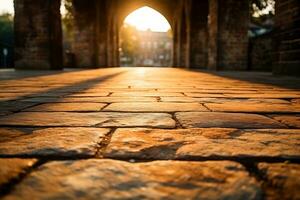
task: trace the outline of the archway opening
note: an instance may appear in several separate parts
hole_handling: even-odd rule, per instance
[[[173,36],[172,32],[171,27],[168,21],[162,14],[155,10],[149,7],[145,6],[134,11],[127,16],[124,21],[120,29],[120,38],[119,42],[120,52],[120,62],[121,66],[149,67],[167,67],[172,66]]]

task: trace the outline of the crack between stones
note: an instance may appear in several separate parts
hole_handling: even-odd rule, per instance
[[[199,103],[204,107],[208,110],[208,111],[213,112],[209,107],[204,104],[206,103]]]
[[[179,120],[176,118],[176,113],[170,113],[172,117],[172,118],[175,122],[175,129],[183,129],[183,127]]]
[[[116,128],[114,128],[110,130],[105,136],[98,144],[95,155],[96,158],[104,158],[104,156],[103,156],[106,149],[110,142],[114,132],[118,129]]]
[[[45,163],[46,162],[42,160],[38,160],[35,164],[28,168],[23,171],[25,172],[23,172],[17,176],[17,177],[10,180],[9,181],[9,182],[4,184],[0,186],[0,200],[3,197],[7,195],[14,190],[15,187],[20,183],[32,172],[39,167]]]

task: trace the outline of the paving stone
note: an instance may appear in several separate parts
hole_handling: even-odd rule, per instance
[[[0,100],[0,112],[2,113],[6,113],[19,111],[32,106],[36,105],[36,103],[30,102],[14,101],[7,101],[1,102],[2,98]]]
[[[185,103],[187,102],[191,102],[196,103],[194,102],[199,102],[198,99],[199,98],[187,97],[162,97],[159,99],[163,102],[185,102]]]
[[[232,113],[212,112],[180,112],[176,113],[176,117],[179,121],[182,126],[186,128],[208,128],[212,127],[229,128],[286,128],[286,126],[276,121],[264,116],[255,114]]]
[[[219,103],[217,104],[224,103],[229,103],[242,105],[245,104],[263,103],[276,104],[290,104],[290,102],[286,100],[278,99],[250,99],[228,98],[193,98],[197,100],[197,102],[204,103]]]
[[[291,102],[293,103],[300,104],[300,99],[292,99]]]
[[[108,111],[112,111],[133,112],[169,112],[188,111],[209,111],[203,106],[199,103],[171,103],[155,102],[157,103],[151,102],[153,103],[114,103],[110,105],[103,110]]]
[[[266,129],[260,130],[243,130],[231,129],[209,128],[207,129],[184,129],[170,130],[148,129],[119,129],[114,133],[110,142],[104,154],[105,157],[123,159],[208,159],[214,159],[218,158],[226,159],[228,158],[243,159],[247,158],[256,159],[270,158],[271,159],[279,158],[284,159],[300,159],[300,130],[275,129],[271,130]]]
[[[27,169],[31,167],[35,164],[37,160],[33,159],[20,159],[16,158],[8,159],[0,158],[0,186],[2,186],[9,183],[11,181],[16,179],[21,175],[25,173]]]
[[[296,93],[279,93],[269,92],[271,93],[257,94],[226,94],[224,93],[225,96],[233,98],[276,98],[274,99],[278,98],[287,99],[300,98],[300,92]]]
[[[265,103],[245,102],[238,103],[236,102],[227,102],[225,103],[209,103],[205,104],[210,110],[218,112],[242,112],[263,113],[300,113],[300,105],[292,104],[285,104]]]
[[[181,93],[175,92],[165,93],[167,92],[116,92],[118,93],[114,93],[110,96],[117,97],[158,97],[162,96],[166,97],[167,96],[172,97],[181,96],[185,96]]]
[[[87,112],[100,111],[103,107],[107,105],[108,104],[98,103],[47,103],[41,105],[35,106],[25,110],[26,111],[33,111],[37,112],[50,111],[66,111],[83,112]]]
[[[29,128],[23,129],[19,128],[7,127],[1,127],[0,130],[0,143],[2,143],[13,140],[18,137],[32,133],[33,129]]]
[[[84,92],[86,93],[77,93],[69,95],[70,97],[74,96],[72,97],[105,97],[109,95],[109,92],[98,92],[94,93],[88,92],[89,93]]]
[[[54,128],[32,129],[20,129],[14,130],[12,129],[0,128],[0,133],[3,132],[7,135],[0,134],[1,138],[0,141],[0,156],[46,156],[67,157],[76,156],[77,158],[81,156],[92,156],[96,154],[98,143],[102,141],[105,136],[109,131],[109,129],[95,128]],[[24,131],[24,134],[19,133]]]
[[[251,199],[259,199],[263,196],[259,183],[239,164],[234,162],[226,161],[194,162],[172,161],[161,161],[142,163],[129,163],[121,161],[107,160],[95,160],[91,159],[82,161],[68,161],[52,162],[45,164],[25,178],[4,200],[17,199],[122,199],[227,199],[234,199],[238,200]]]
[[[169,128],[175,128],[175,122],[170,114],[160,113],[119,113],[109,112],[87,113],[81,113],[59,112],[22,112],[0,118],[0,125],[31,126],[86,126],[109,127],[146,127]]]
[[[293,128],[300,128],[300,115],[271,115],[269,116],[276,120]]]
[[[29,98],[22,101],[28,102],[32,102],[47,103],[47,102],[52,103],[76,103],[106,103],[125,102],[157,102],[157,98],[153,97],[68,97],[64,98]]]
[[[300,165],[298,164],[276,163],[271,164],[269,163],[261,163],[257,166],[263,176],[266,180],[267,181],[266,185],[266,189],[267,191],[265,197],[267,199],[279,199],[277,200],[286,199],[300,199]]]
[[[198,97],[213,98],[219,98],[226,97],[222,94],[218,94],[204,93],[183,93],[186,95],[190,97]]]

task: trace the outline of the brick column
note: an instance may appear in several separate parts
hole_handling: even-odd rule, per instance
[[[295,75],[300,76],[300,0],[276,0],[275,31],[275,45],[274,66],[273,70],[275,74],[280,74]]]
[[[190,66],[190,0],[185,0],[187,1],[181,1],[177,2],[176,9],[176,16],[174,16],[174,20],[173,24],[174,30],[173,29],[174,39],[173,66],[178,67],[189,68]]]
[[[206,0],[193,0],[192,3],[191,7],[190,28],[191,28],[190,33],[190,39],[191,37],[190,46],[190,51],[191,53],[190,58],[190,62],[191,68],[207,68],[208,60],[207,62],[208,50],[208,41],[207,43],[208,37],[208,1]]]
[[[62,36],[61,25],[60,4],[60,0],[14,0],[15,10],[14,30],[15,32],[15,67],[18,69],[36,69],[40,70],[61,69],[62,67]]]
[[[247,70],[248,52],[248,36],[249,14],[249,0],[210,0],[209,3],[209,60],[209,69],[238,70]]]
[[[96,4],[95,0],[88,1],[77,0],[73,0],[73,5],[74,27],[74,40],[72,46],[72,50],[75,55],[75,59],[76,67],[85,68],[92,68],[97,66],[97,53],[96,30]]]

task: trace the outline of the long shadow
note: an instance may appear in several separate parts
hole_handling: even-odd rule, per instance
[[[32,94],[21,96],[13,100],[3,101],[0,100],[0,118],[1,116],[1,112],[3,116],[4,115],[10,114],[12,112],[18,112],[29,107],[37,105],[41,103],[47,103],[47,102],[42,100],[38,102],[22,101],[19,100],[23,100],[27,98],[32,98],[34,97],[39,98],[39,95],[43,97],[42,93],[43,94],[48,93],[52,93],[57,94],[52,97],[49,97],[54,99],[52,102],[55,102],[55,99],[64,98],[58,94],[62,93],[68,93],[65,95],[71,94],[77,92],[83,91],[90,88],[95,85],[106,81],[126,72],[127,71],[122,71],[120,72],[119,72],[103,76],[83,81],[73,84],[65,86],[58,88],[46,90]]]
[[[75,72],[79,72],[84,70],[82,69],[69,69],[50,71],[44,71],[28,70],[24,70],[6,69],[0,69],[0,81],[18,80],[26,78],[38,78],[46,76],[57,75]]]
[[[219,71],[199,70],[194,69],[191,71],[195,72],[199,72],[221,77],[236,80],[245,81],[250,83],[265,84],[272,86],[276,86],[288,89],[294,89],[299,90],[300,88],[300,78],[296,77],[288,76],[276,76],[269,72],[259,72],[239,71]]]

